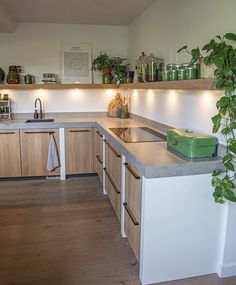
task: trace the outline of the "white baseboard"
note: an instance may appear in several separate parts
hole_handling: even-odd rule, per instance
[[[217,272],[217,273],[221,278],[233,276],[236,276],[236,263],[232,263],[234,264],[229,264],[222,266],[224,265],[219,265]]]

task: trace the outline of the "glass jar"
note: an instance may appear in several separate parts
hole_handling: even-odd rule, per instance
[[[162,79],[163,81],[167,81],[170,80],[169,77],[170,71],[168,70],[164,70],[162,73]]]
[[[177,80],[178,78],[178,70],[174,69],[173,70],[169,70],[169,80]]]
[[[189,80],[196,79],[196,71],[194,67],[192,66],[189,67],[185,69],[185,76],[186,80]]]
[[[180,65],[180,69],[186,69],[191,66],[191,63],[184,63]]]
[[[201,64],[199,62],[195,62],[193,65],[194,69],[195,67],[196,73],[196,79],[201,79]]]
[[[20,80],[19,74],[18,73],[17,66],[13,65],[15,66],[9,66],[9,71],[7,77],[7,83],[10,84],[19,84]]]
[[[167,71],[172,70],[176,70],[176,64],[171,63],[166,65],[166,69]]]
[[[125,71],[125,74],[124,83],[133,83],[134,75],[134,71]]]
[[[179,80],[185,80],[185,69],[179,69],[178,72],[178,77],[177,75],[178,79]]]

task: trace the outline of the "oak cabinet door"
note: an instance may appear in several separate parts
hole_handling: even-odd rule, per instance
[[[60,175],[60,169],[58,168],[50,172],[47,170],[48,150],[50,139],[50,133],[53,132],[57,148],[58,153],[59,142],[58,129],[26,129],[20,131],[21,143],[22,168],[22,176],[41,176]],[[59,158],[59,152],[58,155]]]
[[[19,130],[0,130],[0,177],[17,177],[21,176],[21,164],[20,145],[20,139]]]
[[[93,165],[93,128],[69,128],[65,129],[66,157],[66,174],[79,174],[92,173],[94,172]]]
[[[131,247],[133,250],[137,260],[139,260],[140,254],[140,234],[141,212],[141,204],[142,184],[142,180],[136,169],[129,163],[125,163],[125,201],[124,205],[125,209],[125,214],[124,229]]]

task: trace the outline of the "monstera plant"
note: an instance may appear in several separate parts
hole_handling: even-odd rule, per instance
[[[215,86],[218,89],[224,89],[224,95],[218,100],[216,105],[218,112],[212,119],[213,125],[212,133],[217,133],[219,132],[224,136],[226,144],[226,152],[223,159],[224,170],[220,169],[216,169],[213,171],[211,183],[214,188],[213,196],[216,203],[223,203],[227,200],[232,202],[236,202],[235,181],[236,183],[236,102],[236,95],[235,91],[236,87],[236,50],[235,46],[236,42],[236,35],[232,33],[228,33],[223,36],[218,35],[203,47],[202,50],[205,54],[203,57],[198,47],[189,51],[187,46],[182,47],[178,52],[184,50],[192,56],[192,62],[199,60],[203,61],[207,65],[214,64],[216,68],[214,74],[216,79]]]

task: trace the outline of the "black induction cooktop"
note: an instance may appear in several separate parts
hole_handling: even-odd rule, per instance
[[[128,127],[126,128],[110,128],[110,130],[122,140],[127,143],[150,142],[161,142],[166,140],[166,136],[150,128],[146,127]]]

